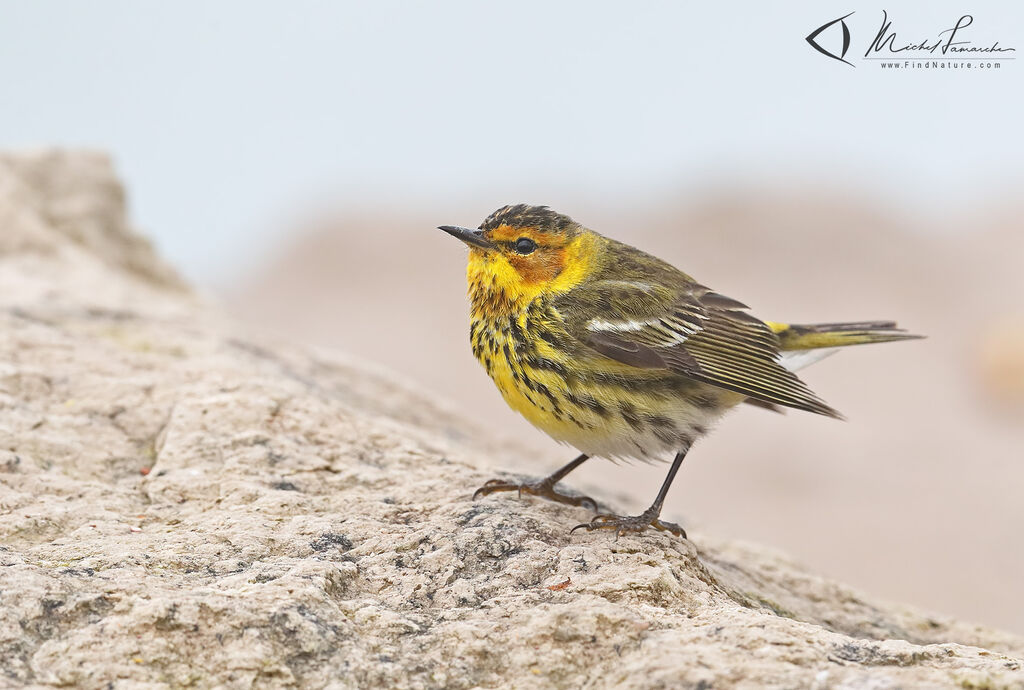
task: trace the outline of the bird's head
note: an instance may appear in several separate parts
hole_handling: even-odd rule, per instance
[[[597,235],[566,216],[553,211],[546,207],[518,204],[500,208],[489,216],[476,230],[455,226],[439,226],[443,230],[464,242],[470,249],[467,271],[470,294],[475,309],[486,303],[493,303],[493,308],[504,309],[527,303],[540,294],[562,292],[576,285],[589,274],[597,249]]]

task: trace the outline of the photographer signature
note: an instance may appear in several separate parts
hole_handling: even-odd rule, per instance
[[[886,50],[891,54],[925,52],[933,54],[937,52],[943,55],[965,53],[999,53],[1015,51],[1015,48],[1000,47],[998,41],[989,46],[974,46],[970,40],[956,40],[958,33],[973,23],[973,16],[964,14],[952,28],[940,32],[934,41],[924,40],[917,43],[910,43],[898,46],[896,32],[891,30],[891,21],[884,10],[882,25],[863,57],[869,57],[872,52],[876,53]]]

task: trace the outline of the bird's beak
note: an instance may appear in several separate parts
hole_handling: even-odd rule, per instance
[[[491,242],[482,236],[482,231],[465,228],[457,226],[439,226],[440,229],[462,241],[468,245],[486,250],[492,250],[496,246]]]

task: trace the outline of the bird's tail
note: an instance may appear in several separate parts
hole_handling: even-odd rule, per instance
[[[778,337],[782,353],[781,362],[792,371],[797,371],[835,352],[837,348],[845,346],[922,338],[923,336],[910,334],[896,327],[895,322],[875,321],[868,322],[834,323],[803,325],[767,322]]]
[[[768,324],[779,338],[780,349],[784,351],[803,350],[913,339],[924,337],[918,335],[910,334],[896,327],[896,323],[889,321],[874,321],[870,322],[835,323],[803,325],[769,322]]]

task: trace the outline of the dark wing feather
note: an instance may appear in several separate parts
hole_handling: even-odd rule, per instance
[[[812,392],[799,378],[780,363],[778,338],[768,326],[745,311],[746,306],[698,284],[680,280],[672,290],[638,281],[607,280],[591,283],[563,295],[555,304],[560,313],[569,315],[566,325],[572,335],[598,353],[626,364],[642,368],[663,368],[696,380],[743,394],[766,405],[781,405],[836,417],[841,416]],[[606,318],[585,318],[595,312],[587,304],[599,304],[612,307],[601,312],[615,314]]]
[[[780,414],[785,414],[785,410],[781,407],[771,403],[767,403],[753,398],[748,398],[743,402],[746,404]]]
[[[698,363],[698,371],[689,375],[697,379],[735,391],[764,402],[787,406],[835,417],[841,416],[812,392],[799,378],[780,363],[777,337],[768,326],[744,313],[738,318],[735,311],[711,309],[704,328],[680,345]]]

